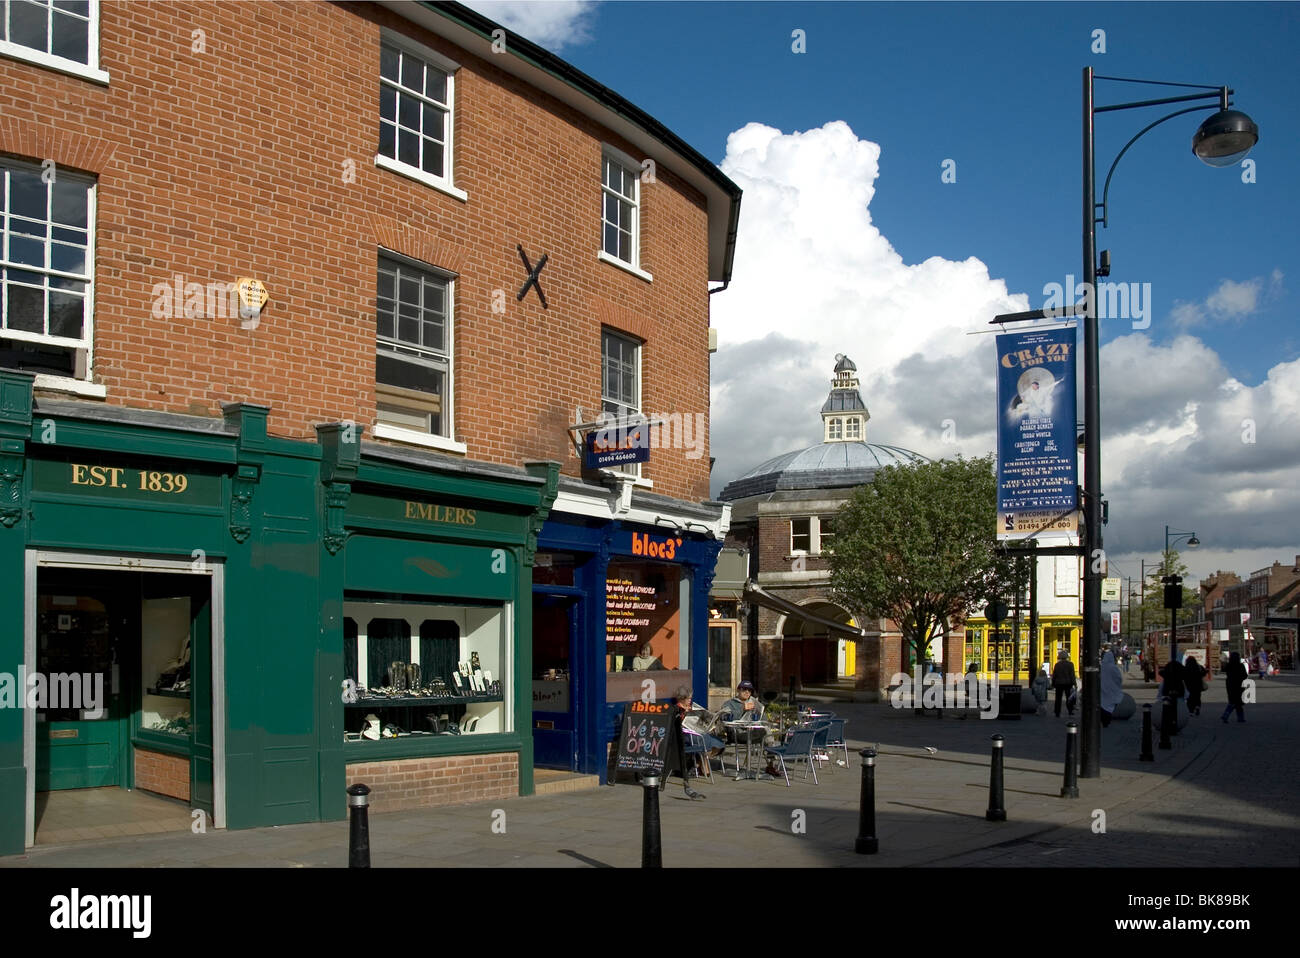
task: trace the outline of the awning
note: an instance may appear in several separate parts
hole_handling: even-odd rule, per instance
[[[756,604],[787,615],[795,617],[833,633],[837,633],[856,640],[867,637],[864,630],[840,623],[814,615],[802,607],[765,590],[751,580],[745,583],[744,596],[745,601]]]
[[[711,588],[711,596],[716,599],[739,600],[743,599],[748,573],[748,553],[743,550],[728,548],[723,548],[718,555],[715,568],[715,575]]]

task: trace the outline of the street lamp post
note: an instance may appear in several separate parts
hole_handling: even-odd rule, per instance
[[[1194,549],[1200,545],[1200,540],[1196,537],[1195,533],[1172,530],[1166,524],[1165,529],[1165,541],[1164,556],[1166,564],[1165,574],[1169,574],[1168,564],[1171,545],[1171,536],[1175,545],[1180,539],[1187,538],[1186,544],[1189,548]]]
[[[1182,578],[1170,569],[1171,553],[1171,532],[1174,544],[1186,537],[1188,547],[1194,549],[1201,543],[1194,533],[1172,530],[1166,524],[1165,529],[1165,545],[1163,558],[1165,593],[1165,607],[1171,611],[1170,655],[1172,660],[1177,661],[1176,615],[1182,603]]]
[[[1104,184],[1100,219],[1095,194],[1094,117],[1100,113],[1212,98],[1219,99],[1219,111],[1202,123],[1191,141],[1194,154],[1211,166],[1231,166],[1244,157],[1258,140],[1258,128],[1246,115],[1230,109],[1231,88],[1095,76],[1092,67],[1083,68],[1083,259],[1085,299],[1082,312],[1084,327],[1084,360],[1085,474],[1083,488],[1085,529],[1084,578],[1084,622],[1082,726],[1079,776],[1096,778],[1100,773],[1100,681],[1101,585],[1103,558],[1101,530],[1099,347],[1096,282],[1099,273],[1096,252],[1096,224],[1107,225],[1108,211],[1106,201],[1110,179],[1120,159],[1135,141],[1155,126],[1178,115],[1210,107],[1206,104],[1180,109],[1148,125],[1127,143],[1112,163]],[[1094,79],[1197,89],[1204,92],[1112,105],[1094,105]],[[1110,273],[1108,261],[1101,275]]]

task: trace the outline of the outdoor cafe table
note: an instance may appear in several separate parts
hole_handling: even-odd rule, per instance
[[[764,723],[737,721],[723,723],[734,732],[734,742],[736,749],[737,761],[739,757],[739,748],[742,737],[745,745],[745,768],[743,773],[738,769],[736,781],[743,777],[756,779],[758,774],[753,768],[753,746],[756,733],[758,738],[759,750],[757,755],[762,756],[762,746],[766,733],[770,730]]]

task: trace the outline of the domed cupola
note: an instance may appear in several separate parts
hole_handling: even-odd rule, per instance
[[[728,483],[719,495],[721,501],[730,501],[787,490],[823,489],[855,486],[871,481],[878,469],[893,465],[904,465],[926,461],[926,457],[907,449],[865,441],[865,426],[870,415],[860,393],[855,363],[842,354],[837,354],[831,390],[821,409],[824,433],[822,442],[769,459]]]
[[[856,366],[845,354],[837,354],[831,389],[825,402],[821,408],[825,442],[857,442],[865,439],[865,425],[870,418],[870,414],[859,392],[859,381],[856,375]]]

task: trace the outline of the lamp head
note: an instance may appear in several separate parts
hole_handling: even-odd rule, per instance
[[[1206,119],[1192,138],[1192,148],[1195,155],[1208,165],[1215,167],[1233,166],[1246,156],[1258,141],[1258,126],[1245,114],[1237,110],[1224,109]]]
[[[1193,535],[1188,539],[1187,544],[1188,548],[1194,549],[1200,545],[1199,539],[1194,535]]]

